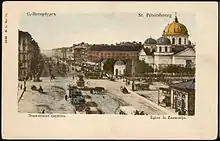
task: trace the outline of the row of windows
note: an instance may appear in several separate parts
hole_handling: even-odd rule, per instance
[[[20,75],[25,76],[27,75],[27,71],[25,70],[20,70]]]
[[[168,47],[165,47],[165,51],[163,52],[168,52]],[[162,47],[159,47],[159,52],[162,52]]]
[[[20,44],[19,49],[21,51],[27,51],[28,50],[28,46],[25,45],[21,46]]]
[[[20,63],[20,67],[23,68],[25,67],[26,69],[28,66],[28,62],[22,62],[24,63]]]
[[[20,61],[27,60],[28,60],[28,54],[19,54],[19,59]]]
[[[23,39],[21,43],[21,38],[19,41],[19,45],[22,45],[20,44],[25,45],[27,44],[27,40]]]
[[[175,38],[172,38],[172,44],[175,44]],[[179,38],[179,44],[182,44],[182,40],[183,39]],[[184,44],[186,44],[186,38],[184,38]]]
[[[102,53],[96,52],[92,53],[94,55],[114,55],[112,56],[117,55],[121,55],[128,56],[134,54],[132,55],[137,55],[134,53],[104,53],[100,52]]]

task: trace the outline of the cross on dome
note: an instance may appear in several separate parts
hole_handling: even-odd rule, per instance
[[[178,23],[177,12],[175,12],[175,22]]]

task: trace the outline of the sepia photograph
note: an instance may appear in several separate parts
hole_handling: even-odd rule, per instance
[[[166,17],[163,13],[146,14],[110,12],[112,13],[85,14],[71,13],[57,14],[47,13],[27,13],[27,15],[22,15],[20,21],[20,29],[18,29],[18,90],[18,111],[23,113],[45,113],[90,114],[112,114],[135,115],[167,115],[171,114],[191,116],[195,115],[195,77],[196,41],[192,40],[194,27],[195,15],[191,14],[174,12],[170,13],[170,17]],[[110,38],[108,34],[113,34],[114,38]],[[155,15],[155,17],[149,17],[146,15]],[[43,16],[50,15],[48,19]],[[135,23],[131,22],[135,19]]]
[[[213,139],[217,138],[218,108],[218,24],[217,3],[213,2],[199,3],[181,2],[71,2],[36,2],[4,2],[2,12],[2,42],[2,59],[3,76],[2,83],[2,97],[3,139],[36,139],[40,138],[51,139],[151,139]]]

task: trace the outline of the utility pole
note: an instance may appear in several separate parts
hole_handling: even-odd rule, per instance
[[[74,49],[73,57],[74,59],[73,72],[73,81],[74,81],[76,76],[75,75],[76,71],[75,73],[75,68],[76,64],[75,66],[76,62],[75,51],[75,47]]]
[[[134,77],[135,75],[135,61],[133,57],[132,59],[132,91],[134,91],[135,87]]]

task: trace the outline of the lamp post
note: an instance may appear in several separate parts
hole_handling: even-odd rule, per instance
[[[132,61],[132,91],[136,90],[135,89],[135,83],[134,79],[135,73],[135,63],[133,58]]]
[[[158,105],[160,105],[159,99],[160,95],[160,89],[159,87],[158,94]]]

